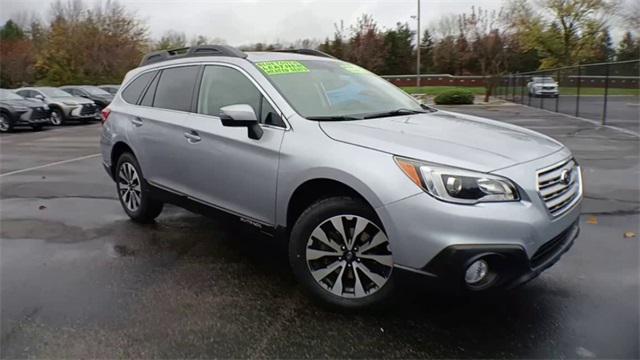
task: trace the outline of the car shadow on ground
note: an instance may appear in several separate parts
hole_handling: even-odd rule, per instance
[[[355,312],[329,309],[317,303],[302,293],[289,268],[285,245],[233,221],[210,219],[177,210],[171,210],[154,224],[138,225],[126,220],[118,226],[128,233],[135,228],[146,235],[142,243],[138,236],[132,245],[131,238],[114,235],[113,256],[146,258],[156,266],[174,269],[189,268],[195,264],[201,270],[210,273],[197,275],[207,281],[195,280],[193,275],[172,275],[179,279],[191,278],[181,282],[181,289],[190,292],[185,287],[193,286],[202,298],[219,297],[221,289],[233,289],[233,302],[242,307],[256,305],[254,309],[248,311],[253,319],[264,317],[278,328],[278,335],[270,340],[274,342],[273,353],[286,358],[288,350],[293,357],[302,354],[301,349],[311,340],[325,344],[329,352],[312,352],[313,358],[323,354],[331,356],[354,356],[358,354],[371,357],[452,356],[495,356],[503,346],[508,347],[518,343],[529,357],[535,355],[535,344],[540,337],[553,338],[556,326],[552,326],[563,309],[554,308],[548,297],[566,297],[563,290],[546,283],[544,291],[533,283],[518,289],[489,296],[461,296],[438,290],[430,290],[418,284],[400,283],[394,298],[386,307]],[[384,337],[387,348],[366,348],[370,339]],[[289,309],[283,313],[269,313],[272,307]],[[340,336],[347,336],[352,339],[340,345]],[[511,345],[495,341],[497,336]],[[540,293],[545,293],[546,299],[541,298]]]

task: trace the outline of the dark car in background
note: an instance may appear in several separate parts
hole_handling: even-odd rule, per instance
[[[97,106],[101,109],[105,108],[110,104],[113,99],[113,95],[106,91],[95,86],[85,85],[66,85],[59,88],[73,95],[89,99],[95,102]]]
[[[120,87],[120,85],[98,85],[97,87],[109,93],[114,96],[116,94]]]
[[[18,126],[28,126],[35,130],[40,130],[43,125],[50,123],[51,112],[48,106],[41,102],[30,101],[15,93],[6,89],[0,89],[0,132],[9,132]]]
[[[16,93],[26,98],[39,100],[43,103],[48,105],[52,112],[51,117],[51,124],[57,126],[61,125],[68,120],[77,120],[87,122],[91,120],[101,120],[100,110],[97,105],[91,100],[81,97],[74,96],[63,90],[52,87],[26,87],[15,90]]]

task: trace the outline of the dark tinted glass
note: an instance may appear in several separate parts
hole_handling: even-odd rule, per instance
[[[238,104],[247,104],[251,106],[258,117],[260,114],[260,106],[261,94],[249,79],[238,71],[234,69],[222,66],[207,66],[204,72],[200,89],[198,101],[198,113],[210,115],[219,116],[220,108],[224,106]]]
[[[262,104],[260,112],[260,122],[265,124],[283,127],[285,127],[285,124],[277,113],[267,100],[263,96],[262,100]]]
[[[137,104],[138,101],[142,93],[148,84],[156,73],[155,71],[142,74],[129,84],[126,88],[122,93],[122,96],[125,101],[131,104]]]
[[[159,81],[157,85],[154,102],[154,107],[184,111],[191,111],[192,96],[197,74],[199,70],[197,66],[187,66],[185,67],[180,67],[164,69],[160,75]]]
[[[140,104],[140,105],[145,106],[152,106],[158,81],[160,76],[156,76],[153,80],[149,87],[148,87],[144,96]]]
[[[15,92],[17,93],[17,94],[23,97],[27,98],[31,98],[32,96],[30,91],[28,90],[20,90]]]

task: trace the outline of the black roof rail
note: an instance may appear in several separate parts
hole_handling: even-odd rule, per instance
[[[141,66],[164,61],[176,59],[203,56],[223,56],[241,58],[246,58],[247,54],[233,47],[226,45],[199,45],[196,46],[157,51],[146,54],[142,59],[139,66]]]
[[[321,51],[313,49],[306,49],[302,48],[304,49],[291,49],[275,50],[275,52],[297,53],[298,54],[316,56],[322,57],[335,58],[335,57],[331,55]]]

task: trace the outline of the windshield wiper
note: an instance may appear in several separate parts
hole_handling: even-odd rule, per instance
[[[418,110],[414,110],[402,108],[390,111],[370,114],[364,116],[363,119],[367,119],[385,117],[404,115],[409,115],[413,114],[426,113],[426,111]]]
[[[313,116],[307,117],[305,118],[310,120],[325,121],[341,121],[356,120],[360,120],[363,118],[359,117],[344,115],[337,115],[335,116]]]

